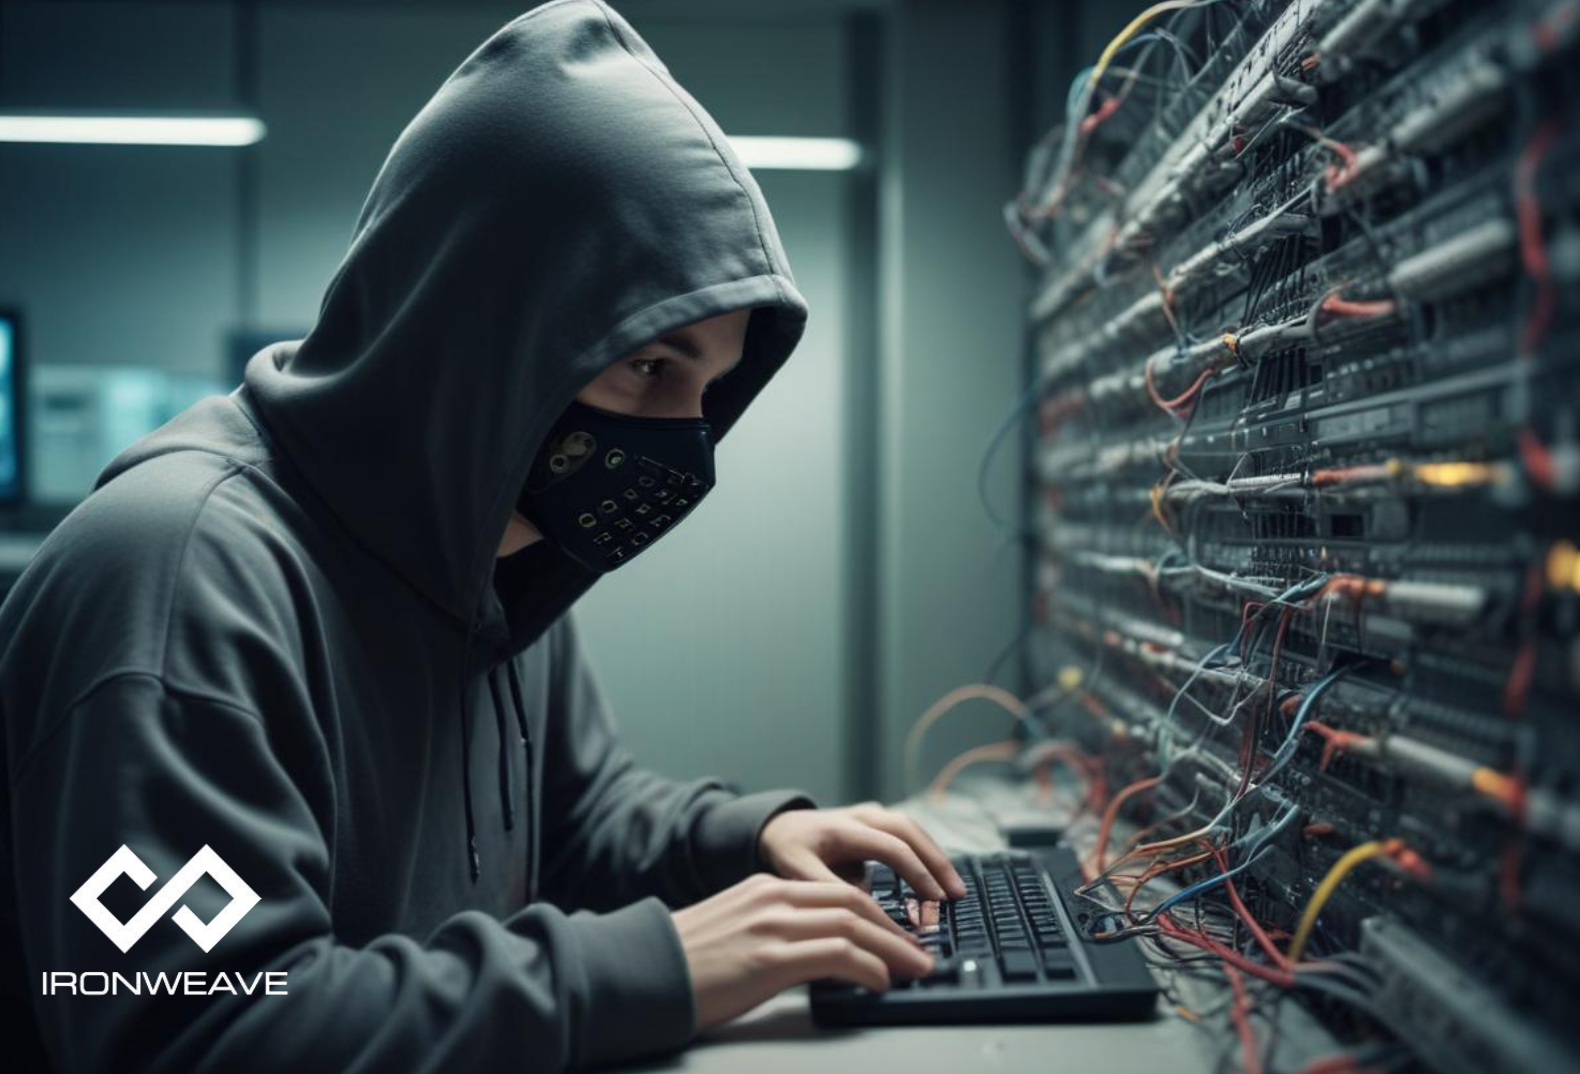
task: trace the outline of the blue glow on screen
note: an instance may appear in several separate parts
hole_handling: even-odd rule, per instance
[[[14,326],[8,319],[0,316],[0,502],[15,502],[19,489],[14,361]]]

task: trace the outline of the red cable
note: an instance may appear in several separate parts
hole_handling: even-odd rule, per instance
[[[1344,143],[1330,138],[1324,138],[1321,144],[1340,157],[1343,166],[1329,164],[1324,170],[1324,180],[1329,191],[1337,190],[1354,179],[1358,162],[1357,155],[1353,149]]]
[[[1336,293],[1325,298],[1320,307],[1322,311],[1342,316],[1369,317],[1389,316],[1395,312],[1396,306],[1393,300],[1377,300],[1355,301],[1344,299]]]
[[[1558,123],[1550,119],[1543,122],[1521,153],[1514,172],[1514,187],[1522,263],[1537,287],[1536,298],[1521,334],[1520,353],[1528,358],[1534,354],[1552,320],[1556,299],[1543,238],[1541,208],[1536,196],[1536,179],[1541,162],[1559,135]]]
[[[1113,797],[1104,813],[1098,832],[1096,854],[1094,860],[1094,874],[1100,874],[1105,868],[1107,849],[1113,826],[1120,808],[1130,797],[1156,786],[1161,782],[1162,776],[1141,779],[1133,782],[1122,789]]]
[[[1340,751],[1368,740],[1367,736],[1352,732],[1333,728],[1322,722],[1313,720],[1306,723],[1302,729],[1318,733],[1325,741],[1319,763],[1319,771],[1325,771],[1334,756]]]
[[[1183,417],[1177,411],[1189,405],[1206,381],[1216,374],[1217,370],[1209,369],[1202,372],[1185,392],[1171,400],[1163,400],[1155,385],[1153,369],[1150,360],[1145,365],[1145,382],[1149,396],[1156,405],[1177,417]]]
[[[1225,885],[1233,908],[1245,923],[1260,946],[1269,957],[1281,970],[1292,971],[1292,964],[1284,953],[1274,945],[1262,927],[1249,912],[1239,895],[1232,879],[1225,879]],[[1221,848],[1214,848],[1214,855],[1221,871],[1228,874],[1228,858]]]
[[[1503,699],[1503,715],[1507,718],[1518,717],[1523,712],[1534,675],[1537,657],[1537,633],[1531,621],[1540,603],[1544,579],[1541,561],[1535,559],[1527,570],[1521,605],[1520,627],[1525,635],[1511,668]]]
[[[1557,48],[1573,22],[1580,6],[1573,3],[1560,4],[1540,18],[1532,27],[1532,40],[1541,53],[1548,54]]]
[[[1096,812],[1106,794],[1106,787],[1101,764],[1092,756],[1062,745],[1051,745],[1046,750],[1046,756],[1038,765],[1039,772],[1045,772],[1054,760],[1061,760],[1074,772],[1084,777],[1086,782],[1086,794],[1081,807]]]
[[[1534,675],[1537,655],[1536,639],[1532,637],[1522,643],[1511,668],[1504,693],[1503,706],[1503,716],[1512,718],[1519,715],[1524,707]]]
[[[1193,856],[1159,864],[1155,860],[1143,873],[1126,898],[1124,908],[1127,915],[1132,913],[1133,902],[1138,893],[1155,878],[1175,870],[1204,862],[1211,858],[1211,852],[1202,852]]]
[[[1296,982],[1293,973],[1255,963],[1202,933],[1187,929],[1176,923],[1167,911],[1157,917],[1157,924],[1164,934],[1191,944],[1216,955],[1244,972],[1286,988],[1293,987]]]
[[[1115,113],[1123,102],[1123,97],[1115,96],[1108,99],[1094,112],[1084,118],[1080,123],[1079,132],[1083,138],[1089,135],[1093,130]]]
[[[1361,1070],[1358,1066],[1354,1057],[1347,1053],[1341,1053],[1316,1060],[1301,1069],[1297,1074],[1360,1074]]]
[[[1521,872],[1523,863],[1523,840],[1517,835],[1506,841],[1500,856],[1498,878],[1498,886],[1500,898],[1506,910],[1512,912],[1518,909],[1522,900]]]
[[[1517,435],[1517,445],[1522,461],[1529,476],[1538,487],[1549,491],[1553,488],[1556,478],[1554,461],[1550,450],[1544,446],[1533,430],[1527,427],[1521,429]]]
[[[1244,1074],[1261,1074],[1261,1066],[1254,1037],[1250,1023],[1246,990],[1242,975],[1233,966],[1225,965],[1221,968],[1229,979],[1233,993],[1233,1003],[1230,1009],[1230,1015],[1239,1036],[1242,1049]]]

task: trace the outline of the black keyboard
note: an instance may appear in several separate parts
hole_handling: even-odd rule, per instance
[[[932,974],[918,981],[896,978],[886,993],[832,981],[815,982],[811,990],[814,1019],[824,1024],[862,1024],[955,1021],[1028,1021],[1097,1020],[1144,1017],[1155,1010],[1157,987],[1134,942],[1098,943],[1089,938],[1096,924],[1084,903],[1067,893],[1082,880],[1072,851],[1061,847],[1029,853],[1012,851],[952,858],[968,889],[965,898],[940,904],[937,926],[913,924],[912,912],[922,904],[908,884],[883,865],[870,866],[873,896],[892,919],[917,937],[935,958]]]

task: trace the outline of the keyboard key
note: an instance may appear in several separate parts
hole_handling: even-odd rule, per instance
[[[1028,950],[1005,950],[1000,958],[1004,978],[1008,980],[1022,980],[1035,978],[1036,973],[1036,961]]]
[[[1044,972],[1050,979],[1072,979],[1076,977],[1077,973],[1074,961],[1068,950],[1044,952],[1041,964]]]

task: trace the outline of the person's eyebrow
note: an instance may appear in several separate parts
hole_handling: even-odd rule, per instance
[[[700,349],[690,337],[675,332],[654,342],[671,347],[678,351],[687,359],[698,362],[703,361]],[[739,363],[739,359],[726,370],[714,378],[710,383],[715,383],[737,367]]]
[[[672,334],[656,341],[677,350],[684,356],[694,361],[702,360],[701,351],[690,337],[678,334]]]

